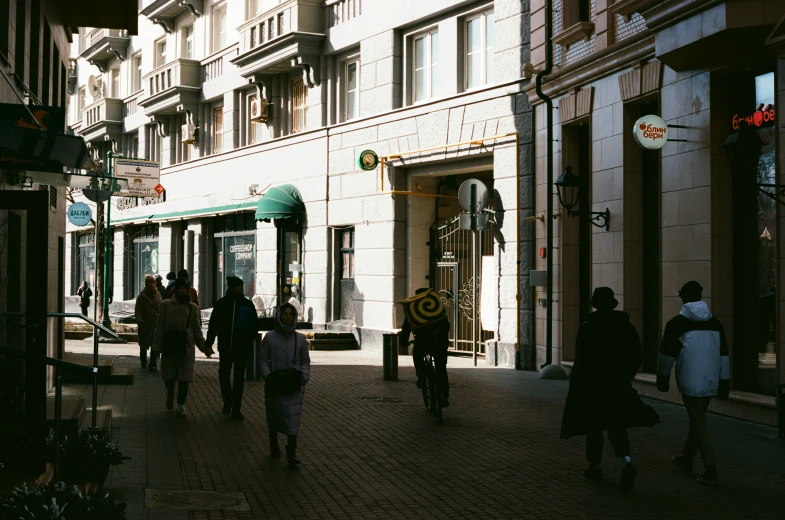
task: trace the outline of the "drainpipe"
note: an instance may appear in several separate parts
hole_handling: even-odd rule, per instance
[[[557,379],[566,379],[566,374],[560,365],[552,365],[553,308],[552,302],[553,288],[553,158],[553,100],[543,92],[542,85],[543,77],[551,73],[553,65],[552,32],[552,23],[553,4],[552,0],[545,0],[545,68],[536,75],[535,86],[538,97],[546,103],[546,159],[547,181],[547,206],[546,217],[547,227],[546,260],[547,279],[546,284],[546,359],[541,368],[540,378]]]

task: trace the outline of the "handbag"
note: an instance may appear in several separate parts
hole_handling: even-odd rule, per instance
[[[187,324],[185,330],[172,330],[164,332],[163,338],[162,353],[165,356],[174,359],[184,358],[188,341],[187,337],[187,333],[191,320],[193,308],[189,303],[189,312]]]
[[[302,373],[294,367],[285,369],[274,371],[269,374],[265,383],[265,392],[271,395],[276,395],[299,392],[302,386]],[[297,352],[296,337],[295,342],[294,355],[292,365],[294,365]]]

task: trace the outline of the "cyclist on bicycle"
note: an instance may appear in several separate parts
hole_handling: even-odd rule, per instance
[[[418,388],[423,388],[427,371],[425,364],[425,355],[430,353],[434,361],[437,384],[440,385],[443,401],[440,405],[444,408],[449,406],[449,385],[446,367],[449,342],[450,325],[445,315],[445,319],[440,319],[431,324],[418,328],[414,333],[413,363],[416,371]],[[399,337],[399,341],[402,346],[408,346],[412,328],[410,322],[405,318]],[[424,288],[416,289],[416,294],[420,294],[430,289]]]

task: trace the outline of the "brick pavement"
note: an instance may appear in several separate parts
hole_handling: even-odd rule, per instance
[[[163,385],[158,374],[137,373],[137,382],[125,390],[133,399],[126,398],[112,434],[123,451],[134,447],[146,466],[142,471],[121,465],[107,484],[129,500],[129,518],[184,518],[179,511],[142,509],[140,486],[245,492],[251,512],[190,512],[192,519],[309,518],[630,518],[703,517],[745,519],[785,519],[785,444],[772,428],[714,415],[710,417],[711,433],[718,453],[721,488],[708,489],[681,475],[670,463],[670,456],[680,450],[687,423],[683,407],[652,401],[665,423],[653,429],[632,429],[630,436],[639,476],[633,493],[621,496],[615,488],[620,466],[607,443],[603,467],[608,482],[600,486],[586,481],[582,475],[585,463],[582,438],[565,441],[558,439],[566,382],[537,380],[532,373],[472,367],[466,360],[449,360],[453,406],[445,410],[445,422],[438,426],[423,409],[410,361],[401,359],[400,382],[382,382],[379,361],[363,353],[315,352],[311,383],[307,386],[298,451],[303,464],[297,471],[286,468],[285,462],[270,461],[261,383],[246,383],[245,422],[232,422],[221,415],[216,361],[197,361],[197,380],[188,396],[189,419],[177,420],[163,409]],[[362,397],[396,397],[396,402],[374,402]]]

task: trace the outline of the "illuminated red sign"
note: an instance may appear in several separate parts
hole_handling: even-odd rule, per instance
[[[746,124],[749,127],[760,127],[767,124],[773,124],[775,119],[775,111],[772,105],[764,105],[760,103],[753,114],[745,116],[739,116],[739,114],[735,114],[732,120],[732,126],[733,130],[738,130],[742,124]]]

